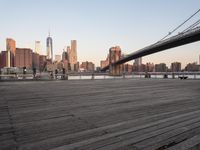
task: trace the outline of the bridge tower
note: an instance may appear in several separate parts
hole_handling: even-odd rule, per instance
[[[121,57],[121,48],[118,46],[114,47],[111,47],[109,50],[109,74],[113,76],[118,76],[122,75],[122,65],[113,65],[113,63],[114,63],[120,59]]]

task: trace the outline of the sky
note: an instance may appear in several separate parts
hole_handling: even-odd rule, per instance
[[[49,30],[53,39],[53,48],[54,54],[59,54],[61,55],[64,48],[69,45],[71,40],[77,40],[77,45],[78,61],[93,61],[98,67],[100,64],[100,60],[105,60],[111,46],[120,46],[123,54],[128,54],[138,50],[156,42],[166,35],[199,9],[200,7],[200,0],[0,0],[0,50],[6,50],[6,38],[14,38],[18,47],[35,49],[35,41],[41,41],[42,50],[42,54],[46,54],[46,40]],[[177,61],[182,62],[182,66],[191,62],[199,61],[200,49],[200,42],[190,44],[171,49],[143,57],[143,63],[149,62],[158,63],[165,63],[169,66],[171,62]],[[199,13],[180,29],[180,31],[200,19],[200,13]],[[178,30],[175,34],[179,32]]]

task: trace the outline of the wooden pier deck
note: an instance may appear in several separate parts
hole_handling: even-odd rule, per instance
[[[101,150],[161,150],[165,149],[170,150],[200,150],[200,80],[146,79],[111,79],[109,80],[88,80],[66,81],[61,81],[5,82],[0,82],[0,150],[92,150],[96,149]]]

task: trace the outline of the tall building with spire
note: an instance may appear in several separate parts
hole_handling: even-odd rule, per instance
[[[50,33],[49,31],[49,36],[48,36],[46,41],[47,55],[47,59],[51,59],[53,62],[53,41],[51,37],[50,38]]]

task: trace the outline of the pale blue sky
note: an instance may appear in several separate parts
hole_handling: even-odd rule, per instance
[[[127,54],[137,50],[155,42],[160,39],[200,8],[200,0],[0,0],[0,50],[5,50],[5,39],[8,37],[15,39],[17,43],[17,47],[29,47],[33,49],[35,40],[40,40],[42,44],[42,50],[45,55],[46,51],[46,38],[50,28],[53,40],[54,54],[61,54],[64,47],[71,44],[69,40],[76,39],[78,44],[78,60],[82,62],[87,60],[92,61],[97,65],[99,65],[99,61],[106,58],[108,50],[111,46],[119,45],[122,49],[122,52]],[[144,62],[151,62],[155,63],[164,62],[168,64],[174,61],[181,61],[184,65],[189,62],[198,61],[198,57],[200,53],[200,42],[199,42],[151,55],[143,58]],[[196,17],[187,24],[188,25],[200,18],[200,13]]]

